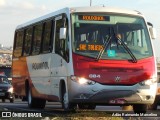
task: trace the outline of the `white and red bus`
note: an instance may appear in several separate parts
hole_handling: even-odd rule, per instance
[[[133,105],[133,110],[137,113],[141,112],[145,113],[147,109],[147,105],[153,103],[156,95],[157,79],[156,61],[151,39],[154,38],[154,30],[152,24],[147,24],[143,16],[140,12],[123,9],[104,7],[79,7],[77,8],[65,8],[33,20],[24,24],[19,25],[16,29],[15,32],[12,69],[13,75],[13,84],[15,92],[17,95],[26,97],[28,101],[28,106],[31,108],[44,108],[47,101],[61,102],[64,110],[73,110],[77,106],[81,109],[94,109],[98,105],[116,105],[120,106],[125,105]]]

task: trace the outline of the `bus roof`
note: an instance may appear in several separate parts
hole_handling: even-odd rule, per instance
[[[128,14],[137,15],[141,15],[141,13],[137,11],[133,10],[126,9],[122,8],[113,7],[109,7],[105,6],[107,7],[103,6],[101,7],[99,6],[96,6],[92,7],[80,7],[70,8],[71,11],[78,12],[82,12],[87,13],[88,12],[92,12],[97,13],[95,12],[100,13],[115,13]]]
[[[83,13],[81,12],[86,13],[117,13],[122,14],[135,15],[142,16],[142,15],[139,11],[126,9],[122,8],[108,7],[92,6],[94,7],[75,7],[69,8],[67,7],[56,11],[43,16],[30,21],[20,25],[18,25],[16,29],[20,29],[28,26],[33,24],[34,23],[42,21],[47,19],[52,18],[52,17],[62,13]]]

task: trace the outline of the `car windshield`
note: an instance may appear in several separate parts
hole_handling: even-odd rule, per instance
[[[5,76],[0,76],[0,84],[9,84],[9,81],[7,77]]]
[[[146,25],[143,18],[141,17],[134,16],[112,15],[108,15],[100,14],[102,15],[90,14],[85,15],[81,14],[73,14],[72,17],[72,28],[73,48],[73,52],[82,55],[95,58],[96,59],[109,59],[128,60],[132,60],[136,61],[136,60],[145,58],[153,56],[151,44],[149,36]],[[101,53],[102,49],[104,51]]]

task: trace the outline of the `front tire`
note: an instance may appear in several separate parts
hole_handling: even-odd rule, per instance
[[[144,115],[147,111],[147,105],[145,104],[135,104],[137,105],[133,105],[133,106],[134,113],[141,114],[139,113],[144,113]]]
[[[68,95],[66,91],[66,87],[64,87],[62,91],[62,107],[64,110],[65,111],[75,111],[76,109],[76,104],[69,102]]]

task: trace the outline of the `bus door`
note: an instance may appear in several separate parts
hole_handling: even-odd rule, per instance
[[[55,32],[54,41],[54,50],[51,60],[51,81],[52,79],[51,84],[51,93],[57,96],[59,96],[59,81],[65,79],[66,79],[67,73],[67,64],[69,61],[69,54],[68,43],[68,39],[60,39],[60,28],[64,28],[65,26],[66,30],[68,25],[67,18],[62,15],[55,18],[55,30],[54,34]]]

